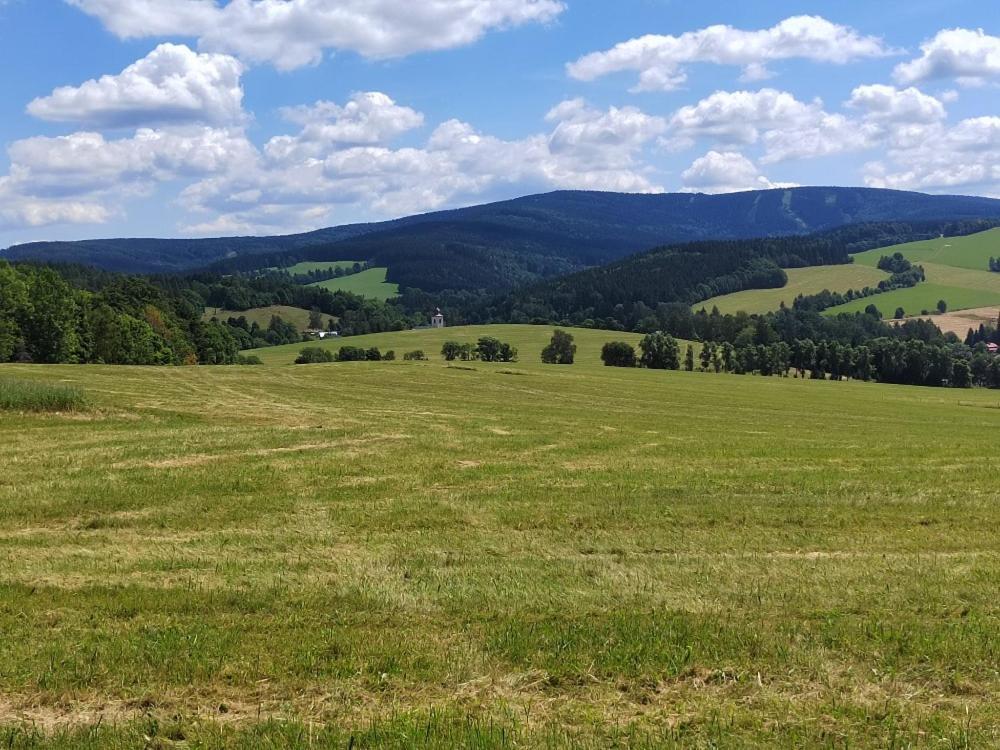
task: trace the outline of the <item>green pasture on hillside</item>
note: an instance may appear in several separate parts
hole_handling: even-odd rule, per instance
[[[336,352],[343,346],[355,346],[365,348],[376,346],[383,352],[393,350],[400,359],[406,352],[421,350],[430,358],[439,359],[443,342],[450,341],[475,344],[481,336],[489,335],[508,343],[519,350],[519,363],[540,364],[540,352],[549,342],[554,329],[549,326],[509,325],[450,327],[439,329],[423,329],[329,339],[308,343],[309,347],[317,347]],[[635,333],[573,328],[564,328],[573,335],[577,347],[576,360],[577,366],[586,368],[603,367],[600,357],[602,346],[609,341],[625,341],[637,348],[643,336]],[[266,364],[292,364],[304,345],[293,344],[254,350],[246,353],[258,356]],[[682,347],[682,357],[687,342],[679,342]]]
[[[989,257],[1000,257],[1000,227],[975,234],[959,237],[944,237],[872,250],[854,255],[855,263],[875,268],[880,257],[900,252],[912,262],[920,264],[931,263],[979,271],[989,272]]]
[[[289,267],[281,269],[293,275],[300,275],[309,273],[313,271],[326,271],[337,268],[348,269],[352,268],[355,263],[361,263],[362,261],[341,260],[343,261],[335,261],[301,262]]]
[[[311,284],[331,291],[345,291],[373,299],[384,300],[397,296],[399,292],[399,285],[385,281],[388,268],[370,268],[362,272]]]
[[[86,396],[85,410],[61,415],[0,410],[0,743],[12,748],[351,747],[986,747],[1000,744],[1000,596],[1000,499],[995,458],[1000,416],[999,393],[600,367],[593,348],[616,333],[579,331],[581,365],[544,366],[533,351],[552,329],[510,326],[366,336],[364,344],[402,351],[418,338],[433,352],[432,335],[497,335],[525,347],[518,365],[376,362],[238,367],[1,366],[0,377],[79,388]]]
[[[851,289],[861,289],[867,286],[875,287],[882,280],[888,278],[889,274],[863,265],[845,264],[837,265],[787,269],[788,282],[783,288],[746,290],[726,295],[718,296],[692,306],[696,310],[718,308],[722,314],[744,312],[755,314],[767,313],[779,309],[783,301],[790,308],[798,295],[809,296],[827,290],[843,293]]]
[[[205,320],[217,319],[224,322],[230,318],[244,317],[250,322],[256,322],[261,328],[267,328],[272,318],[276,316],[296,326],[299,330],[304,331],[309,328],[310,311],[305,309],[283,305],[274,305],[242,311],[225,310],[220,308],[206,308],[204,316]],[[323,328],[327,328],[332,316],[322,314]]]

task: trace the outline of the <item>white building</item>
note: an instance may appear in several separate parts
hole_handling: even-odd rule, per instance
[[[445,319],[439,307],[431,318],[431,328],[445,328]]]

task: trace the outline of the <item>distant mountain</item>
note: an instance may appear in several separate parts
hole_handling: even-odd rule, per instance
[[[628,194],[574,191],[560,191],[471,207],[419,215],[381,223],[346,225],[298,235],[184,240],[121,239],[33,243],[11,247],[1,255],[10,260],[29,259],[83,263],[111,270],[142,273],[183,271],[212,265],[219,270],[244,270],[300,260],[367,260],[389,268],[389,281],[430,291],[469,288],[504,288],[604,264],[653,247],[685,242],[806,234],[862,222],[1000,218],[1000,201],[981,197],[935,196],[908,192],[858,188],[810,187],[716,195],[690,194]]]

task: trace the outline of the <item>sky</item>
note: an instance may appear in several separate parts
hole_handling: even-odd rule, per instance
[[[1000,28],[993,0],[819,1],[607,0],[0,0],[0,248],[25,241],[126,236],[187,237],[287,233],[492,201],[556,189],[712,193],[800,185],[847,185],[1000,197]]]

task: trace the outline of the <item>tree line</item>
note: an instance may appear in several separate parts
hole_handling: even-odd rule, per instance
[[[989,354],[983,345],[972,348],[956,342],[925,342],[915,339],[905,340],[880,338],[859,346],[844,345],[834,342],[796,340],[790,344],[782,341],[769,345],[704,342],[698,359],[701,372],[790,376],[839,381],[856,380],[908,385],[1000,388],[1000,357]],[[640,356],[628,342],[614,341],[604,345],[601,356],[606,366],[682,370],[676,341],[668,335],[659,332],[646,336],[639,344]],[[694,346],[688,344],[682,369],[693,372],[696,368]]]
[[[253,279],[215,276],[210,274],[141,277],[121,275],[73,265],[15,264],[0,261],[0,362],[89,363],[146,365],[231,364],[239,361],[241,350],[298,341],[302,338],[292,325],[276,317],[266,328],[247,322],[245,315],[222,320],[204,320],[205,307],[219,307],[236,311],[272,305],[288,305],[309,308],[338,318],[341,332],[346,335],[408,329],[420,318],[406,315],[400,308],[347,293],[299,286],[277,274]]]

